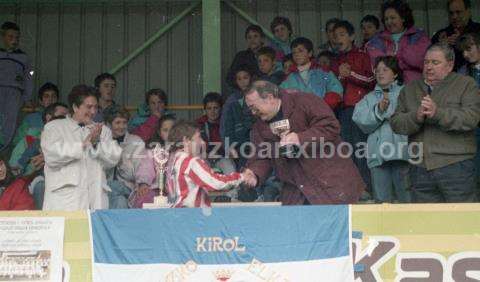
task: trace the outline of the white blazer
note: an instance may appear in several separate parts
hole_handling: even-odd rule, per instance
[[[70,210],[103,209],[108,208],[108,200],[107,193],[110,189],[107,184],[105,170],[114,167],[119,161],[122,150],[112,136],[109,127],[103,126],[99,142],[95,147],[82,148],[82,143],[90,132],[92,126],[81,126],[69,116],[64,119],[54,120],[46,124],[41,137],[41,146],[45,161],[44,171],[45,177],[45,192],[43,210]]]

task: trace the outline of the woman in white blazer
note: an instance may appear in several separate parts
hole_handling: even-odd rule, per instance
[[[41,146],[45,160],[44,170],[45,174],[45,192],[43,210],[69,210],[102,209],[108,208],[108,198],[107,193],[110,189],[107,184],[105,170],[114,167],[119,161],[122,150],[112,136],[110,129],[102,124],[92,122],[97,110],[97,98],[95,89],[85,85],[77,85],[71,90],[68,99],[71,114],[65,119],[51,121],[45,127],[41,137]]]

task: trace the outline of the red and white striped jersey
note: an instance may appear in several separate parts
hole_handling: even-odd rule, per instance
[[[215,173],[205,161],[197,157],[193,157],[184,152],[176,152],[168,164],[166,176],[166,185],[169,201],[172,207],[178,208],[181,207],[210,207],[210,202],[208,195],[208,191],[226,190],[240,184],[243,180],[242,174],[236,172],[226,175]]]

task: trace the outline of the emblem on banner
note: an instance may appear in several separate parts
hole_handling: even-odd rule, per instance
[[[224,270],[218,270],[213,273],[217,281],[224,282],[229,281],[232,276],[234,272],[233,270],[226,270],[222,269]]]

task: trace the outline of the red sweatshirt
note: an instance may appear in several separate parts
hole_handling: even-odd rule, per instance
[[[331,69],[339,79],[344,89],[343,102],[343,107],[353,107],[367,94],[374,89],[375,81],[369,55],[356,47],[353,47],[353,49],[345,53],[341,53],[333,60]],[[351,74],[347,77],[339,77],[339,66],[344,63],[348,63],[351,67]]]
[[[28,190],[28,185],[30,181],[26,178],[19,178],[14,181],[8,186],[0,197],[0,210],[34,210],[35,206],[34,201]]]

